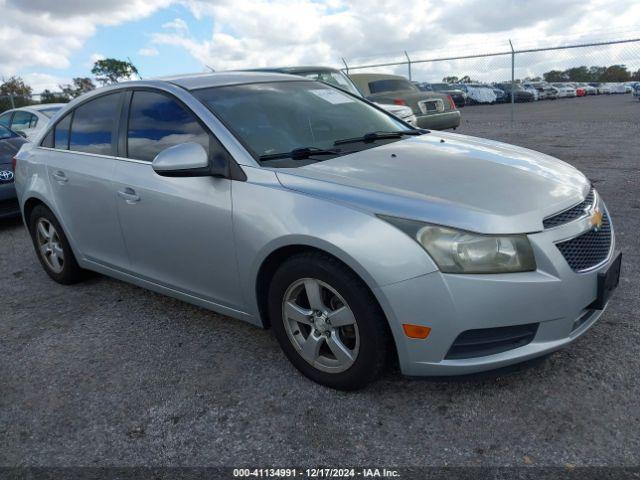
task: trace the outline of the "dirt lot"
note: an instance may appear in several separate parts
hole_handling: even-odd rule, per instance
[[[640,130],[640,103],[628,94],[517,105],[516,127],[509,127],[508,105],[464,108],[460,133],[489,137],[537,149],[567,161],[588,174],[608,204],[624,256],[622,283],[608,311],[590,332],[569,347],[545,359],[510,371],[459,378],[409,380],[392,371],[366,391],[339,394],[303,379],[285,359],[271,333],[103,276],[70,288],[52,283],[40,268],[22,225],[18,221],[0,223],[2,304],[0,316],[0,465],[126,465],[227,466],[354,465],[640,465],[640,234],[640,180],[638,158]]]

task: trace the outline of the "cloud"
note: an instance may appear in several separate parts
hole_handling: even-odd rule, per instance
[[[99,26],[111,26],[145,17],[157,10],[171,4],[170,0],[0,0],[0,75],[8,76],[32,67],[42,67],[60,69],[69,68],[71,55],[81,48],[87,39],[93,36]]]
[[[147,47],[149,48],[143,48],[138,50],[138,54],[142,56],[152,57],[154,56],[158,56],[159,52],[156,48],[152,47]]]
[[[172,29],[180,31],[188,31],[189,29],[187,24],[183,19],[179,18],[175,18],[175,19],[162,25],[162,28],[168,29]]]

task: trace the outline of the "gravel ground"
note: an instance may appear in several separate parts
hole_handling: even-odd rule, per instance
[[[509,105],[464,108],[460,133],[489,137],[540,150],[570,162],[588,175],[607,201],[625,257],[620,287],[608,311],[591,331],[569,347],[542,360],[504,371],[458,378],[409,380],[392,371],[370,388],[353,394],[331,391],[305,380],[285,359],[270,332],[102,276],[73,287],[58,286],[42,272],[20,221],[0,222],[2,304],[0,326],[0,466],[135,466],[396,465],[517,465],[640,465],[640,328],[637,317],[640,312],[640,180],[638,164],[640,106],[629,94],[517,105],[515,128],[509,127]]]

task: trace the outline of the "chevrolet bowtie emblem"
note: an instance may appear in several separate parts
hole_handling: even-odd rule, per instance
[[[590,221],[591,225],[593,226],[595,230],[599,230],[602,226],[603,214],[599,209],[596,209],[591,216]]]

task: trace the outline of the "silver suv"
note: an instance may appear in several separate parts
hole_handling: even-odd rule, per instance
[[[609,215],[601,198],[579,171],[558,160],[529,150],[471,137],[416,129],[360,98],[325,84],[289,75],[248,72],[210,74],[122,84],[85,94],[63,109],[33,144],[25,145],[17,156],[16,184],[20,205],[40,262],[52,280],[65,284],[77,282],[91,269],[273,330],[286,355],[299,370],[317,382],[339,389],[356,389],[373,380],[393,356],[404,375],[445,375],[475,372],[518,362],[556,350],[584,333],[599,318],[618,279],[620,265]]]

